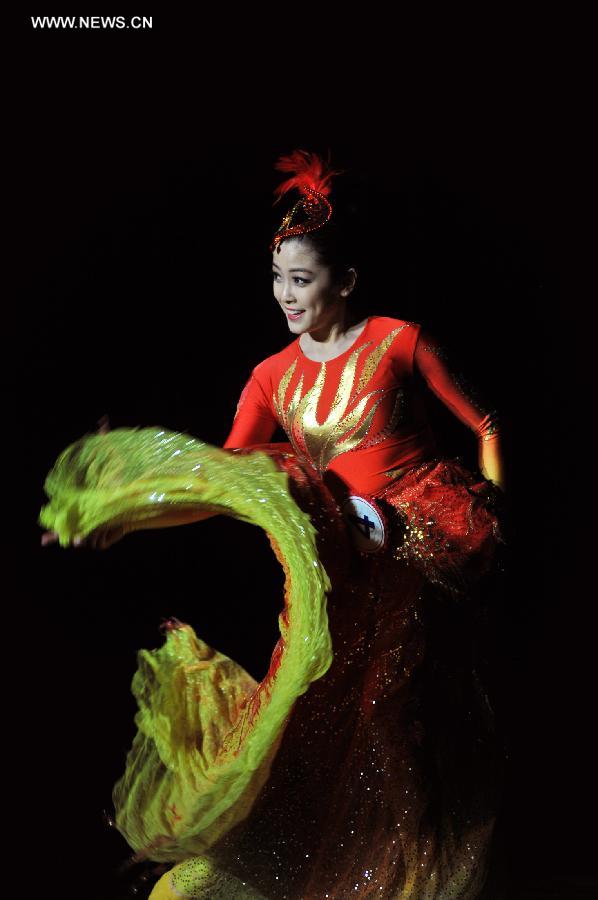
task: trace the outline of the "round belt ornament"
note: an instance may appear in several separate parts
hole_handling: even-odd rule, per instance
[[[357,495],[351,495],[341,504],[341,511],[347,525],[352,542],[358,550],[368,553],[375,553],[383,548],[386,536],[385,520],[380,508],[371,501]]]

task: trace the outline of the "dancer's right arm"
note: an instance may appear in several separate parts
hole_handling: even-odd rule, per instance
[[[254,369],[244,387],[239,398],[231,430],[222,448],[231,450],[267,442],[271,439],[278,424],[263,388],[256,376]],[[219,509],[195,511],[179,507],[170,511],[166,510],[161,516],[131,524],[127,530],[140,530],[167,527],[191,523],[204,520],[220,513]]]
[[[266,443],[270,441],[278,425],[277,421],[264,389],[256,376],[254,368],[241,393],[230,433],[223,445],[223,449],[233,449],[245,447],[255,444]]]
[[[236,449],[256,444],[269,442],[278,424],[269,404],[264,390],[257,378],[254,369],[243,389],[238,402],[231,430],[223,445],[223,449]],[[168,527],[201,521],[222,513],[219,509],[198,511],[180,507],[170,510],[166,510],[159,516],[128,525],[126,531]]]

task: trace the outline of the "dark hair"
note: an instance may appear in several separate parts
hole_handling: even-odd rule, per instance
[[[296,240],[312,248],[316,253],[320,263],[330,268],[335,282],[343,280],[348,269],[354,267],[357,273],[357,279],[349,301],[359,314],[366,312],[365,270],[364,218],[361,209],[355,200],[345,200],[331,195],[330,200],[333,210],[330,220],[321,227],[311,232],[287,238],[284,240]]]

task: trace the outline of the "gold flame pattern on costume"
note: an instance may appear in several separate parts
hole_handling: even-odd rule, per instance
[[[365,360],[357,385],[354,389],[357,365],[363,351],[373,343],[369,341],[353,351],[344,365],[337,390],[328,415],[323,423],[317,422],[316,411],[326,382],[327,372],[326,361],[322,362],[315,383],[303,396],[304,374],[299,380],[289,404],[285,408],[285,396],[297,366],[297,357],[279,381],[278,390],[273,392],[273,404],[278,418],[296,452],[309,459],[318,471],[323,472],[336,456],[359,447],[366,438],[376,411],[386,393],[383,389],[376,389],[364,395],[358,400],[376,372],[384,355],[396,337],[408,325],[404,324],[389,333],[369,354]],[[390,421],[386,425],[382,438],[387,436],[399,421],[401,408],[401,390],[397,394]],[[367,411],[368,401],[376,394],[382,394]]]

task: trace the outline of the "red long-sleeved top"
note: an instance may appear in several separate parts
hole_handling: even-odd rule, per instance
[[[298,337],[281,351],[269,357],[254,368],[240,396],[232,428],[223,448],[239,448],[270,441],[277,426],[283,427],[295,451],[307,459],[320,474],[335,473],[349,492],[374,496],[405,468],[438,455],[416,374],[420,374],[428,386],[460,420],[475,433],[479,441],[480,457],[499,450],[499,434],[496,414],[483,408],[465,386],[461,377],[450,368],[439,344],[417,324],[386,316],[370,316],[362,333],[349,348],[335,358],[322,362],[309,359],[302,350]]]

